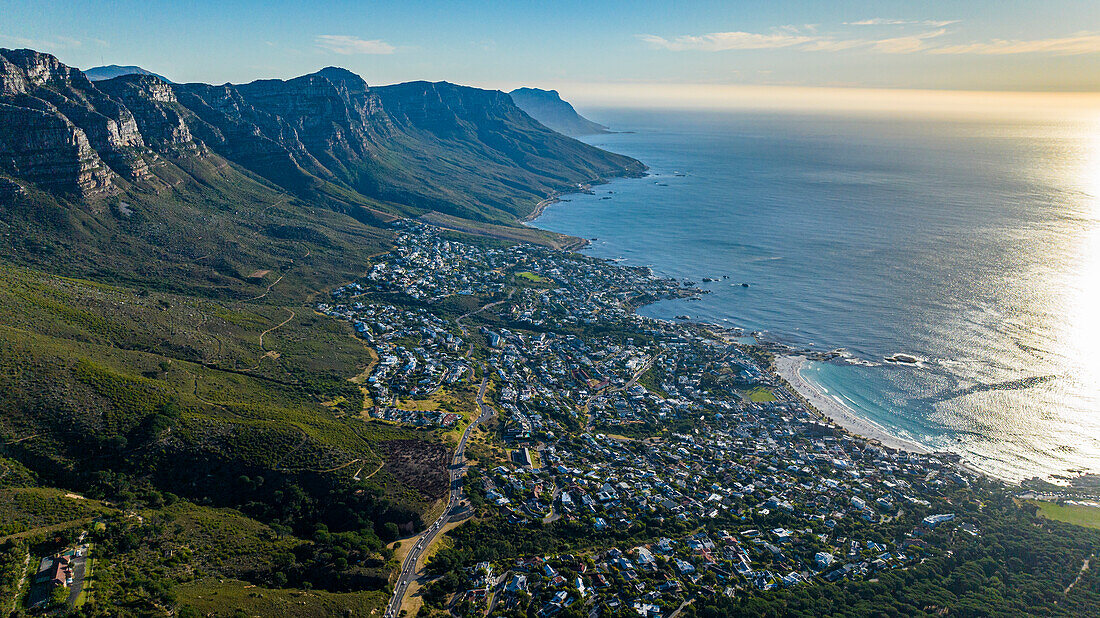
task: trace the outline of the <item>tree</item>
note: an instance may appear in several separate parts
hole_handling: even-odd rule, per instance
[[[384,542],[389,543],[400,537],[400,530],[397,524],[393,522],[386,522],[382,527],[382,533],[379,535]]]
[[[70,594],[70,590],[63,586],[57,586],[52,591],[50,597],[50,605],[54,607],[60,607],[66,605]]]

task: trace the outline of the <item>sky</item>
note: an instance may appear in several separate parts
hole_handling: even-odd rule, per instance
[[[243,82],[264,78],[289,78],[332,65],[348,68],[375,85],[422,79],[504,89],[525,85],[554,88],[588,101],[642,100],[688,102],[764,90],[813,99],[814,88],[834,92],[858,89],[1100,93],[1100,1],[1071,0],[781,1],[606,2],[561,0],[551,2],[485,1],[323,2],[178,0],[173,2],[0,0],[0,47],[27,47],[56,54],[64,63],[83,68],[106,64],[139,65],[176,81]]]

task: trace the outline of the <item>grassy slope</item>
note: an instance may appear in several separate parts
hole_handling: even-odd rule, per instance
[[[369,358],[344,324],[314,314],[307,306],[291,307],[297,317],[267,336],[261,350],[258,334],[284,321],[288,307],[223,302],[156,292],[140,295],[124,288],[47,275],[15,267],[0,267],[0,335],[6,344],[0,352],[0,388],[6,413],[0,420],[0,430],[14,452],[54,463],[44,474],[68,482],[91,469],[113,466],[116,454],[132,455],[135,467],[145,467],[144,450],[153,458],[185,455],[286,472],[323,472],[357,460],[378,463],[378,441],[416,439],[413,433],[358,421],[361,394],[347,379],[361,372]],[[170,432],[142,438],[143,423],[171,400],[183,411]],[[110,439],[124,437],[125,447],[111,450]],[[340,405],[326,406],[336,393],[345,399]],[[84,457],[90,451],[112,461]],[[350,476],[355,469],[332,471]],[[187,486],[173,486],[174,490],[187,493]],[[206,491],[194,483],[196,494]]]
[[[150,508],[151,520],[171,514],[156,507],[163,491],[244,512],[207,509],[205,517],[239,533],[276,520],[307,534],[315,520],[354,531],[357,525],[331,497],[368,492],[356,500],[363,517],[405,521],[429,510],[441,491],[428,469],[411,474],[390,465],[362,483],[350,479],[360,465],[374,469],[390,458],[399,462],[408,452],[433,453],[445,450],[434,435],[361,421],[361,392],[348,379],[362,372],[370,358],[347,324],[313,313],[312,298],[362,273],[371,256],[386,250],[388,233],[352,217],[299,202],[211,155],[205,161],[185,161],[191,174],[163,161],[155,167],[157,182],[93,204],[70,204],[40,192],[0,210],[0,407],[0,486],[11,481],[68,488],[3,490],[0,508],[39,492],[65,493],[70,489]],[[152,563],[117,547],[97,563],[97,591],[93,603],[141,613],[153,590],[180,584],[179,573],[148,566],[148,587],[135,591],[121,584],[134,575],[118,565]],[[59,517],[96,503],[51,497]],[[5,532],[17,532],[42,522],[4,515]],[[270,534],[257,532],[256,553],[271,553],[279,542]],[[227,537],[191,552],[205,560],[218,554]],[[249,575],[208,564],[200,569],[238,580]],[[367,601],[336,595],[356,608]],[[305,491],[306,501],[279,499]],[[320,606],[334,608],[340,603],[327,598]]]
[[[204,578],[180,585],[177,590],[179,601],[183,604],[194,608],[203,616],[225,617],[238,615],[238,610],[248,615],[273,616],[327,617],[337,615],[351,615],[356,616],[381,615],[389,599],[389,595],[380,591],[370,591],[343,593],[279,589],[255,586],[239,580],[223,580]]]
[[[30,536],[41,530],[51,529],[59,525],[115,513],[116,510],[99,501],[86,499],[60,489],[36,487],[7,487],[0,490],[0,540],[23,538]]]

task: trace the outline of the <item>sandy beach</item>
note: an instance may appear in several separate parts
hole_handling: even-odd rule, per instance
[[[798,372],[807,360],[804,356],[784,356],[776,359],[776,371],[794,389],[823,414],[835,423],[851,433],[876,441],[887,447],[919,453],[930,453],[929,449],[915,442],[894,436],[883,427],[858,415],[850,408],[822,392],[803,378]]]

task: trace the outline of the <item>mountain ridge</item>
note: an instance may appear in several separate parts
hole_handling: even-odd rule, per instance
[[[349,323],[317,312],[317,304],[392,249],[395,219],[438,217],[451,226],[450,238],[493,245],[503,238],[562,247],[577,239],[522,226],[516,220],[549,194],[616,175],[640,173],[644,166],[553,132],[524,113],[503,93],[425,81],[374,89],[354,73],[331,67],[293,79],[222,85],[168,83],[155,76],[133,73],[95,82],[47,53],[3,49],[0,60],[0,535],[12,532],[11,520],[58,514],[59,520],[101,516],[105,529],[91,532],[96,548],[96,589],[81,613],[113,616],[196,615],[191,607],[253,587],[238,603],[257,616],[261,597],[292,599],[293,615],[372,614],[384,607],[387,582],[400,566],[389,543],[421,529],[448,492],[449,431],[368,421],[371,399],[360,382],[378,359]],[[478,391],[473,375],[447,387],[446,409],[474,409]],[[13,565],[10,543],[0,547],[0,601],[17,603]],[[447,299],[463,313],[490,296]],[[37,528],[24,550],[56,537]],[[134,571],[145,573],[139,590],[127,583]]]
[[[563,134],[573,137],[607,133],[611,132],[609,128],[586,118],[579,114],[571,104],[561,98],[557,90],[546,90],[529,87],[514,89],[509,93],[516,105],[544,125]]]
[[[267,79],[241,84],[166,83],[155,76],[133,73],[93,82],[84,73],[60,63],[55,57],[30,50],[0,50],[0,100],[5,120],[0,120],[0,172],[17,181],[44,182],[81,200],[124,192],[151,179],[146,166],[158,157],[201,156],[212,152],[297,196],[338,208],[367,204],[404,216],[434,211],[487,223],[514,224],[542,199],[584,183],[599,182],[613,176],[639,174],[645,167],[638,161],[589,146],[548,129],[520,109],[507,94],[441,82],[417,82],[375,87],[348,70],[331,66],[290,80]],[[18,126],[34,126],[45,143],[37,143]]]

